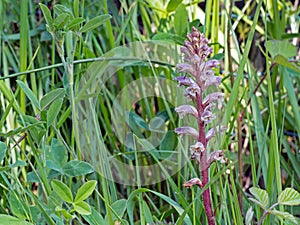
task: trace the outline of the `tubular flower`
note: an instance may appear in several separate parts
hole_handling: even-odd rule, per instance
[[[187,96],[192,99],[195,99],[196,96],[200,94],[200,90],[199,86],[195,83],[191,84],[187,89],[186,87],[186,96]]]
[[[193,80],[186,76],[179,76],[177,77],[176,77],[173,79],[178,81],[179,88],[181,86],[189,86],[193,84],[194,83],[195,83]]]
[[[201,152],[205,151],[205,149],[204,145],[200,142],[196,142],[195,144],[190,146],[190,149],[193,151]]]
[[[211,163],[215,161],[220,161],[220,163],[225,163],[224,154],[225,153],[221,150],[215,150],[217,151],[213,151],[210,155],[208,160],[210,164]]]
[[[185,115],[190,114],[197,118],[198,117],[198,113],[195,107],[191,105],[182,105],[180,106],[175,108],[175,111],[180,115],[178,116],[182,119]]]
[[[204,111],[201,116],[201,120],[206,124],[210,123],[210,122],[216,118],[216,117],[211,111],[207,110],[208,111]]]
[[[177,64],[178,73],[179,72],[187,72],[191,74],[194,74],[196,72],[193,67],[192,65],[184,63],[180,63],[182,64]]]
[[[220,92],[214,92],[216,93],[212,93],[208,95],[204,98],[203,103],[205,105],[207,105],[214,101],[217,101],[218,103],[218,109],[220,109],[222,105],[224,96],[224,94]]]
[[[209,86],[214,85],[217,87],[221,84],[222,78],[220,77],[214,76],[210,76],[212,77],[207,78],[204,82],[203,88],[205,89]]]
[[[206,141],[208,141],[213,137],[219,132],[220,133],[226,130],[228,128],[225,126],[220,126],[222,127],[212,128],[211,129],[207,131],[206,136]]]
[[[175,129],[175,133],[176,133],[181,136],[188,135],[192,135],[196,140],[198,137],[198,133],[194,128],[186,126],[182,127],[179,127]]]

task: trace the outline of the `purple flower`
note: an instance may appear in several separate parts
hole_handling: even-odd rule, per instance
[[[174,132],[175,130],[175,134],[176,133],[181,136],[187,135],[191,135],[195,138],[193,139],[197,139],[198,137],[198,133],[194,128],[186,126],[181,127],[175,128]]]
[[[217,101],[218,103],[218,109],[221,109],[223,101],[224,95],[222,92],[217,92],[209,94],[204,98],[203,103],[203,105],[207,105],[214,101]]]
[[[213,137],[217,134],[216,133],[225,131],[227,128],[226,126],[222,126],[219,128],[220,127],[214,128],[212,128],[207,131],[206,136],[206,140],[208,141]],[[220,129],[217,129],[218,128]]]
[[[182,105],[177,107],[176,106],[175,111],[178,113],[180,118],[183,118],[185,115],[190,114],[197,118],[198,117],[198,113],[195,107],[190,105]]]
[[[209,156],[209,159],[208,160],[210,164],[215,161],[220,161],[221,163],[225,163],[224,154],[225,153],[221,150],[217,150],[213,151]]]
[[[208,60],[205,65],[206,70],[207,69],[210,69],[218,67],[220,64],[221,63],[217,60],[213,59],[212,60]]]
[[[204,145],[200,142],[196,142],[195,144],[190,146],[190,150],[193,151],[201,152],[205,151],[205,149]]]
[[[211,111],[207,110],[208,111],[204,111],[201,116],[201,120],[206,124],[211,123],[213,119],[217,118],[216,117]]]
[[[193,66],[189,64],[183,63],[179,63],[181,64],[177,64],[177,66],[176,66],[178,70],[179,74],[181,72],[186,72],[191,74],[195,74],[195,72]]]
[[[216,60],[212,60],[206,61],[206,58],[212,53],[212,49],[208,45],[208,39],[195,28],[193,26],[191,34],[187,34],[188,41],[185,41],[183,46],[180,49],[184,55],[183,59],[185,63],[176,65],[180,72],[185,72],[189,73],[197,79],[201,79],[201,76],[207,75],[207,71],[211,70],[213,68],[217,67],[220,63]],[[213,70],[210,74],[214,74]]]
[[[186,90],[186,96],[191,97],[189,98],[193,99],[201,92],[200,89],[199,85],[195,83],[191,84]]]
[[[193,80],[186,76],[177,76],[179,77],[175,77],[174,80],[177,80],[180,87],[181,86],[189,86],[194,83],[195,83]]]
[[[210,76],[212,77],[208,77],[204,82],[204,83],[203,89],[205,89],[209,86],[214,85],[217,87],[221,84],[222,78],[217,76]]]

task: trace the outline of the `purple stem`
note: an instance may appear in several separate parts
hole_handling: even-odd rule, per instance
[[[207,143],[205,131],[205,123],[201,120],[201,116],[204,110],[204,108],[202,102],[202,93],[200,93],[197,97],[196,99],[198,115],[198,122],[199,134],[198,141],[202,143],[204,145],[205,149],[206,150],[201,153],[200,159],[200,163],[199,167],[201,172],[203,186],[207,185],[209,181],[209,166],[207,158]],[[216,225],[215,220],[212,209],[210,196],[211,196],[210,192],[210,188],[209,187],[203,192],[202,196],[204,204],[205,211],[209,225]]]

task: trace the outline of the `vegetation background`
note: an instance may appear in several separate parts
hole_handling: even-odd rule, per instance
[[[222,77],[222,90],[225,94],[224,108],[219,113],[218,122],[228,127],[225,134],[216,138],[214,147],[225,150],[226,164],[214,163],[210,170],[210,185],[217,224],[257,224],[266,212],[263,224],[300,224],[300,198],[300,164],[299,138],[300,128],[299,94],[300,78],[299,55],[299,27],[300,13],[298,1],[231,1],[213,0],[203,1],[161,0],[143,1],[137,0],[59,1],[1,0],[0,5],[1,16],[0,57],[1,72],[0,79],[0,224],[207,224],[200,189],[195,187],[188,189],[183,187],[183,182],[199,175],[192,160],[172,176],[168,176],[166,165],[160,163],[177,147],[188,149],[189,139],[178,139],[172,132],[179,122],[173,106],[163,99],[150,97],[133,104],[126,122],[138,139],[149,136],[152,130],[148,126],[151,119],[158,115],[163,115],[165,131],[169,131],[158,147],[151,152],[135,151],[119,142],[111,122],[121,118],[110,117],[113,102],[119,92],[131,82],[144,77],[166,78],[171,80],[177,76],[175,63],[181,61],[179,53],[172,63],[142,62],[118,51],[119,47],[134,42],[156,41],[176,46],[182,45],[186,35],[193,25],[206,34],[213,48],[213,57],[221,60],[221,68],[217,71]],[[87,68],[95,61],[103,62],[105,56],[108,62],[115,60],[122,69],[115,72],[98,94],[97,104],[91,115],[98,122],[96,128],[100,146],[108,150],[113,158],[132,165],[139,163],[150,165],[157,163],[166,179],[158,183],[145,185],[136,180],[135,185],[121,184],[106,178],[114,176],[115,171],[100,169],[88,160],[79,146],[76,137],[84,136],[73,113],[78,96],[74,95]],[[266,211],[276,202],[287,203],[276,206],[276,211]],[[109,159],[103,158],[100,167],[109,164]],[[117,59],[107,59],[112,51]],[[287,188],[293,188],[294,192],[281,192]],[[146,87],[138,87],[137,93]],[[261,187],[251,191],[250,187]]]

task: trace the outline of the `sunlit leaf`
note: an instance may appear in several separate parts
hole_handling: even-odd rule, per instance
[[[54,27],[58,29],[62,29],[70,20],[70,15],[68,13],[64,13],[60,15],[54,19],[53,23]]]
[[[75,16],[75,17],[79,17],[79,0],[74,0],[73,3],[73,9]]]
[[[67,27],[67,31],[68,30],[72,29],[79,25],[85,21],[85,19],[81,17],[77,17],[79,18],[75,18],[71,20]]]
[[[83,32],[87,32],[96,28],[100,26],[105,22],[111,18],[111,16],[107,14],[103,15],[101,15],[94,18],[88,21],[80,30],[80,32],[85,33]]]
[[[289,221],[293,223],[298,225],[298,223],[295,217],[292,215],[286,212],[275,210],[270,210],[272,211],[268,211],[272,214],[277,216],[281,218]]]
[[[6,171],[10,169],[10,166],[3,166],[5,167],[0,166],[0,172],[2,172]]]
[[[250,187],[250,192],[256,199],[260,204],[262,207],[262,208],[266,209],[269,205],[269,197],[267,191],[264,190],[256,187],[252,187],[251,189]]]
[[[23,219],[18,218],[8,215],[4,214],[0,214],[0,218],[1,224],[6,225],[33,225],[32,223],[28,222],[27,222]]]
[[[300,73],[300,68],[296,63],[288,61],[288,59],[283,56],[279,54],[280,55],[276,55],[274,59],[274,62],[278,64],[286,67],[299,73]]]
[[[64,214],[64,217],[68,219],[72,218],[72,215],[66,211],[67,210],[59,206],[58,205],[55,209],[55,211],[61,213],[63,216]]]
[[[54,190],[58,195],[61,199],[69,203],[72,203],[73,201],[73,196],[71,191],[69,187],[65,184],[58,180],[53,180],[51,183],[52,186]]]
[[[89,181],[84,184],[78,189],[74,202],[78,202],[82,201],[86,199],[91,195],[95,188],[97,184],[97,181],[93,180],[91,181]]]
[[[181,4],[183,0],[170,0],[168,3],[167,8],[166,7],[167,12],[170,12],[168,13],[175,11],[178,6],[179,5]]]
[[[39,3],[40,6],[44,16],[46,23],[50,29],[50,31],[53,31],[53,21],[50,10],[49,9],[47,6],[41,3]]]
[[[54,7],[54,13],[58,16],[56,17],[60,17],[63,14],[67,13],[68,14],[73,18],[73,14],[71,10],[67,7],[61,4],[55,4]]]
[[[85,201],[82,201],[74,203],[74,210],[77,212],[82,215],[90,215],[91,213],[91,208],[88,203],[84,202]]]
[[[251,225],[253,220],[253,217],[254,213],[252,207],[250,207],[247,211],[245,219],[245,225]]]
[[[291,205],[299,205],[300,203],[300,193],[295,190],[292,188],[286,188],[278,197],[278,203],[280,204],[293,206]]]
[[[177,8],[174,17],[174,24],[175,30],[178,35],[182,35],[186,33],[188,24],[188,13],[186,8],[184,4],[180,4]]]

